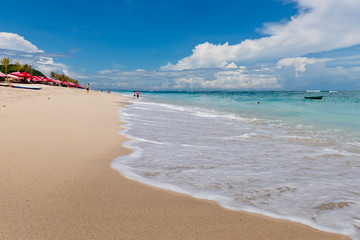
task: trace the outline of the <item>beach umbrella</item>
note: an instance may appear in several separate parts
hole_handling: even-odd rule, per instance
[[[8,77],[8,75],[4,74],[1,72],[0,73],[0,77]]]
[[[19,79],[22,78],[14,75],[8,74],[7,77],[10,78],[15,79]]]
[[[55,82],[57,81],[49,78],[44,78],[44,81],[49,82]]]
[[[72,87],[79,88],[79,85],[76,84],[72,82],[68,82],[68,84]]]
[[[16,76],[22,73],[19,72],[13,72],[8,74]]]
[[[35,77],[30,74],[25,72],[20,73],[22,72],[13,72],[9,74],[11,74],[11,75],[19,77],[29,78],[33,78]]]
[[[33,76],[32,80],[36,82],[43,81],[44,81],[42,77],[37,76]]]
[[[68,86],[69,85],[73,87],[79,88],[83,88],[83,87],[79,85],[72,82],[68,82]]]

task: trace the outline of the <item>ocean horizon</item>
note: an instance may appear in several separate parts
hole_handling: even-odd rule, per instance
[[[249,91],[231,92],[221,91],[140,92],[140,99],[129,99],[127,107],[120,110],[121,120],[127,123],[121,133],[130,138],[124,145],[135,150],[131,155],[117,157],[111,165],[127,177],[154,186],[204,199],[215,201],[225,208],[253,212],[276,218],[294,221],[325,231],[343,234],[355,239],[360,239],[360,219],[358,215],[360,211],[360,187],[358,174],[360,170],[360,91],[325,91],[314,90],[310,91]],[[303,98],[304,96],[324,96],[321,100]],[[133,98],[132,92],[117,92]]]

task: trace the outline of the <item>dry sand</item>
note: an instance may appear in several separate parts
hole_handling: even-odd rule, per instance
[[[242,212],[223,209],[213,202],[195,199],[191,197],[154,188],[122,177],[120,173],[110,167],[111,162],[119,155],[127,154],[132,151],[121,146],[124,137],[117,133],[121,128],[117,110],[121,107],[126,99],[118,95],[95,92],[86,93],[86,91],[45,86],[41,91],[0,87],[0,239],[161,239],[307,239],[349,239],[343,236],[322,232],[303,225]]]

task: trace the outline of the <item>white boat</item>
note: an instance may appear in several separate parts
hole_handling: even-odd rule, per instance
[[[35,90],[41,90],[42,88],[38,86],[26,85],[19,85],[9,84],[9,87],[16,88],[26,89]]]

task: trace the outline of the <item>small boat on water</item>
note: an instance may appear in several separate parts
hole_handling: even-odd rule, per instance
[[[303,98],[308,99],[316,99],[320,100],[324,97],[322,96],[306,96]]]

